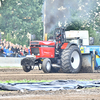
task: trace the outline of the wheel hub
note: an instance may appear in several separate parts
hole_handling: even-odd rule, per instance
[[[71,56],[71,66],[75,69],[77,69],[80,63],[80,56],[78,52],[77,51],[73,51],[72,55]]]
[[[72,56],[71,60],[72,64],[74,62],[74,58]]]
[[[27,66],[27,69],[30,69],[30,66]]]
[[[49,71],[51,68],[50,62],[47,62],[46,69]]]

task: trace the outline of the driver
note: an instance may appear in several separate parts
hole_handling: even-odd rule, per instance
[[[59,49],[60,49],[61,45],[61,34],[59,30],[57,33],[56,31],[56,42],[57,40],[56,44],[56,48]]]
[[[58,32],[56,32],[56,40],[59,41],[60,41],[61,37],[60,39],[61,35],[61,34],[58,30]]]

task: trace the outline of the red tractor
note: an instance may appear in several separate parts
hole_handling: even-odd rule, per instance
[[[46,73],[49,73],[53,71],[53,64],[60,65],[60,69],[61,68],[63,72],[70,73],[76,73],[80,71],[82,64],[82,57],[81,52],[77,44],[73,43],[70,43],[68,39],[66,37],[65,33],[65,29],[63,28],[56,28],[54,32],[54,36],[52,40],[46,41],[31,41],[30,44],[31,56],[27,56],[26,58],[22,59],[21,64],[23,68],[24,71],[27,72],[28,72],[33,69],[35,65],[38,65],[39,69],[41,69]],[[39,66],[41,63],[41,68]],[[79,38],[76,39],[79,40]]]

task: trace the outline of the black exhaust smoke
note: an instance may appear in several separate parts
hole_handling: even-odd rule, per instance
[[[49,33],[51,30],[55,29],[56,25],[57,27],[59,22],[60,24],[61,22],[62,26],[67,25],[73,21],[74,20],[88,21],[89,22],[91,18],[90,17],[90,13],[91,13],[96,2],[95,0],[44,0],[43,14],[45,15],[45,20],[44,18],[45,24],[45,33]]]

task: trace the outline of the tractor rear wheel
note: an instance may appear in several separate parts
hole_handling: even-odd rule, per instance
[[[65,49],[62,53],[61,58],[62,64],[62,68],[63,72],[70,73],[76,73],[80,72],[82,64],[82,56],[80,50],[77,46],[73,45],[75,46],[71,46],[69,49]]]
[[[47,58],[43,60],[42,65],[42,69],[44,72],[45,73],[50,73],[51,71],[51,66],[52,68],[51,64],[51,60]]]

